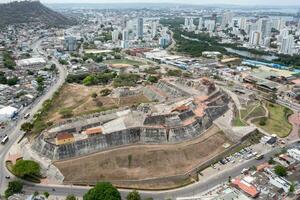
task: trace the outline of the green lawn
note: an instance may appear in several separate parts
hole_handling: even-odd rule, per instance
[[[241,120],[238,114],[233,120],[232,123],[233,126],[247,126],[247,124],[245,122],[241,121]]]
[[[248,114],[245,118],[245,120],[247,120],[254,117],[264,116],[265,115],[265,111],[262,105],[260,104],[254,108],[251,113]]]
[[[271,134],[275,134],[280,137],[285,137],[289,135],[292,129],[292,125],[288,122],[288,116],[293,113],[292,110],[289,109],[280,105],[268,102],[267,101],[266,106],[269,112],[269,115],[264,126],[260,126],[259,124],[259,120],[256,120],[255,124],[259,127],[260,127],[266,131]]]
[[[103,62],[106,64],[124,64],[135,65],[139,65],[137,66],[142,65],[146,64],[138,61],[126,59],[115,59],[113,60],[107,60]]]

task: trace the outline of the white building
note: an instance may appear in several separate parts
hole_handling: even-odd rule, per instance
[[[199,19],[198,29],[201,30],[203,27],[203,20],[201,16]]]
[[[284,54],[293,55],[295,51],[295,47],[294,49],[295,43],[293,35],[288,35],[288,36],[283,38],[282,41],[281,45],[280,46],[280,53]]]
[[[290,182],[289,182],[285,179],[281,177],[275,176],[277,177],[272,177],[272,175],[269,179],[269,183],[275,186],[275,187],[283,189],[286,193],[288,193],[290,188]]]
[[[287,151],[288,155],[298,161],[300,161],[300,150],[298,149],[288,149]]]
[[[221,24],[221,28],[223,29],[228,25],[230,24],[233,18],[233,13],[229,12],[225,12],[224,14],[223,12]]]
[[[261,38],[261,32],[259,31],[252,31],[250,37],[250,42],[249,40],[250,45],[254,46],[258,46],[260,44]]]
[[[0,109],[0,122],[4,122],[12,119],[17,113],[18,109],[15,108],[10,106],[7,106]]]
[[[265,18],[262,18],[258,20],[257,23],[257,30],[261,32],[261,38],[264,39],[265,37],[269,37],[271,33],[271,24],[270,20]]]
[[[246,30],[247,20],[245,17],[243,17],[239,19],[239,28],[243,30]]]
[[[119,39],[119,31],[118,30],[114,30],[113,32],[112,30],[112,40],[113,42],[117,42]]]
[[[210,32],[213,32],[215,29],[215,20],[205,20],[204,25],[206,29]]]
[[[155,21],[153,21],[151,25],[151,35],[153,39],[157,34],[157,22]]]
[[[40,67],[45,65],[46,63],[45,59],[40,57],[35,57],[37,58],[31,58],[19,60],[16,61],[17,66],[22,67]]]

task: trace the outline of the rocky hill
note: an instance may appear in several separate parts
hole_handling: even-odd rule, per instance
[[[4,26],[6,25],[22,23],[37,22],[41,22],[47,25],[52,26],[56,26],[60,27],[61,26],[70,25],[74,24],[74,21],[68,18],[63,15],[48,8],[38,1],[22,1],[18,2],[17,1],[9,3],[1,4],[0,5],[0,26]]]

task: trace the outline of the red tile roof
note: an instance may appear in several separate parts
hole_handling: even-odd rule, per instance
[[[256,187],[246,182],[239,179],[233,179],[232,182],[232,184],[236,186],[243,191],[252,197],[253,197],[253,198],[258,196],[259,192],[257,191]]]
[[[57,140],[63,140],[67,139],[74,138],[73,134],[71,133],[65,132],[61,132],[63,133],[58,133],[56,136]]]

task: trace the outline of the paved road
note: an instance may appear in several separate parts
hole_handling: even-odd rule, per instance
[[[52,85],[44,95],[36,99],[33,104],[23,110],[20,117],[19,118],[15,123],[13,129],[8,133],[9,139],[9,140],[6,144],[2,146],[1,144],[0,149],[0,194],[4,194],[3,193],[7,186],[8,182],[8,180],[4,177],[8,175],[10,175],[9,174],[5,166],[5,157],[14,143],[17,142],[18,138],[22,136],[23,132],[19,130],[21,126],[26,120],[21,116],[29,112],[31,117],[27,120],[29,121],[34,114],[41,108],[44,101],[51,98],[54,93],[64,82],[67,75],[67,71],[65,67],[59,64],[56,60],[52,60],[52,62],[56,64],[59,74],[57,81]],[[41,40],[37,40],[32,46],[34,52],[38,53]]]
[[[251,166],[260,164],[268,161],[270,157],[274,156],[276,153],[280,152],[280,148],[275,148],[265,154],[264,159],[258,160],[253,159],[239,164],[232,168],[226,171],[220,172],[216,171],[216,175],[208,178],[202,177],[206,180],[201,180],[193,184],[180,188],[171,190],[161,191],[139,191],[142,197],[143,198],[152,197],[156,200],[161,200],[169,198],[174,199],[177,197],[191,196],[196,195],[202,193],[215,186],[219,184],[223,183],[227,181],[229,176],[234,177],[240,174],[242,169],[251,167]],[[30,183],[26,183],[24,187],[24,191],[29,194],[31,194],[35,191],[44,192],[46,191],[53,195],[64,196],[68,194],[73,194],[78,196],[82,196],[90,188],[81,186],[59,185],[60,186],[54,185],[43,185]],[[130,190],[119,189],[120,193],[124,199]],[[55,191],[52,190],[55,189]]]

